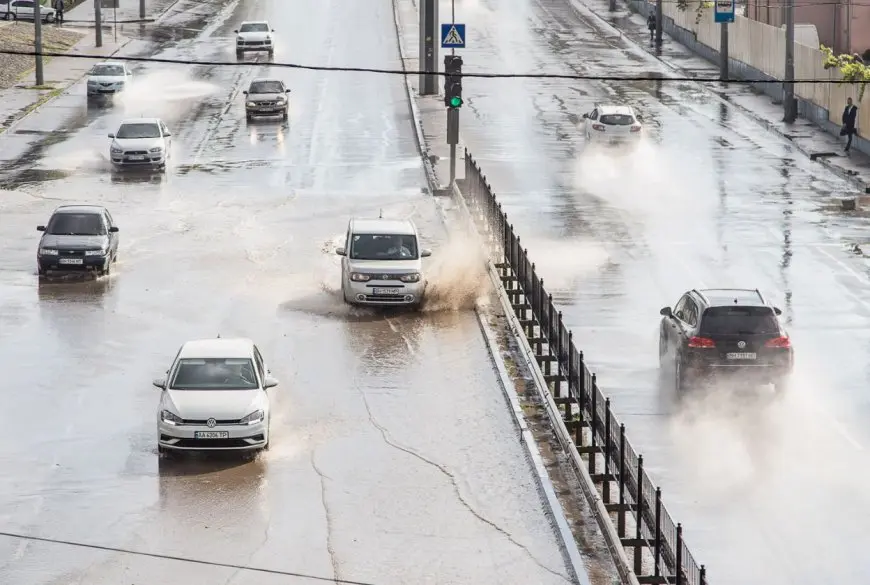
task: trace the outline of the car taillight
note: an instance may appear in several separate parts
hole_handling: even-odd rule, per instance
[[[632,125],[630,131],[633,133],[640,132],[641,130],[641,126],[639,125]]]
[[[791,348],[790,339],[787,337],[779,337],[769,340],[765,343],[765,347],[780,348]]]
[[[595,130],[599,131],[603,131],[605,130],[605,126],[600,124],[593,124],[592,128]]]
[[[688,343],[688,347],[693,348],[715,348],[715,343],[711,338],[697,337],[691,337]]]

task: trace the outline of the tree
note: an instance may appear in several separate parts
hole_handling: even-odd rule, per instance
[[[691,4],[696,3],[695,10],[696,16],[695,23],[698,24],[702,19],[706,9],[713,7],[713,3],[709,0],[697,0],[694,2],[691,0],[677,0],[676,3],[677,8],[682,12],[686,12],[689,8]],[[657,0],[660,1],[668,1],[666,0]]]
[[[837,68],[841,74],[843,78],[839,83],[841,85],[845,83],[860,84],[858,88],[858,101],[861,101],[867,86],[866,85],[870,80],[870,67],[864,64],[862,58],[858,54],[850,55],[845,54],[834,55],[832,48],[821,45],[820,48],[824,56],[824,68],[827,70]]]

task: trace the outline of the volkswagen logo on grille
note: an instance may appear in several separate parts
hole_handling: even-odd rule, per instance
[[[746,342],[744,341],[739,341],[737,344],[738,348],[742,349],[745,348],[746,344]]]
[[[393,276],[386,274],[383,275],[381,275],[381,280],[391,280]]]
[[[206,425],[211,428],[215,427],[216,425],[217,424],[215,419],[214,418],[210,418],[206,421]]]

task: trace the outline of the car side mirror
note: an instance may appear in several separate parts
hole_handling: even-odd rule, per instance
[[[110,138],[115,138],[115,134],[113,133],[109,133],[108,136]]]
[[[173,135],[169,132],[165,132],[167,133],[164,133],[164,137],[170,137]]]
[[[421,258],[429,257],[432,255],[432,251],[427,249],[423,249],[420,254]]]
[[[673,312],[671,308],[672,307],[665,307],[660,310],[660,315],[667,317],[673,317]]]
[[[589,118],[589,114],[588,113],[584,113],[582,116],[582,118],[587,119]]]
[[[275,32],[275,29],[271,29],[271,32]]]
[[[774,307],[774,311],[777,316],[783,315],[782,314],[782,310],[779,308],[778,307]]]
[[[248,95],[250,93],[246,90],[242,92],[244,95]]]
[[[37,226],[37,231],[44,232],[46,228],[42,225]]]
[[[119,232],[119,228],[115,226],[113,226],[109,228],[109,232],[112,233],[117,233]]]
[[[278,386],[279,383],[278,380],[271,376],[267,375],[264,382],[264,389],[266,389]]]
[[[346,251],[344,247],[338,247],[340,248],[336,248],[335,253],[340,256],[344,256],[346,255]]]
[[[157,378],[153,380],[152,384],[156,387],[161,389],[165,389],[166,387],[166,379],[164,378]]]
[[[285,93],[290,93],[291,91],[291,89],[285,89]]]
[[[234,29],[233,32],[235,33],[239,33],[239,30],[238,29]]]

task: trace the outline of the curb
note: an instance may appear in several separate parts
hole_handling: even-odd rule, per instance
[[[37,100],[35,103],[40,103],[35,107],[34,107],[20,116],[14,118],[12,122],[6,127],[0,135],[6,134],[13,130],[22,122],[39,111],[48,104],[49,104],[66,92],[70,88],[87,76],[86,73],[55,88],[61,90],[58,94],[47,99],[41,103]],[[133,39],[127,39],[114,50],[108,57],[114,56],[124,48]],[[53,57],[54,58],[62,58],[68,55],[69,52],[63,56]]]
[[[858,187],[864,192],[870,192],[870,183],[866,182],[824,159],[813,159],[809,150],[801,146],[776,126],[747,107],[730,100],[703,84],[694,82],[706,93],[736,109],[767,131],[771,132],[795,147],[797,151],[809,158],[842,179]],[[652,52],[644,45],[638,42],[625,31],[617,27],[603,17],[594,9],[585,4],[580,0],[566,0],[573,10],[579,13],[581,9],[592,15],[598,20],[600,25],[607,27],[619,33],[621,37],[636,48],[650,56],[669,69],[674,73],[679,73],[686,77],[693,77],[688,72]],[[709,62],[708,60],[668,35],[671,42],[682,47],[691,54]],[[815,127],[818,131],[830,136],[828,132],[807,118],[800,117]],[[641,14],[630,5],[624,5],[626,9],[635,14]]]
[[[511,394],[513,385],[498,347],[493,333],[482,315],[480,308],[475,306],[475,314],[485,340],[488,352],[498,374],[499,384],[512,412],[514,421],[520,433],[520,440],[523,444],[532,467],[538,487],[553,520],[558,537],[561,542],[566,565],[572,574],[573,581],[579,585],[591,585],[591,581],[585,567],[576,542],[545,466],[534,438],[528,428],[520,405],[516,397]],[[414,92],[405,74],[403,80],[419,153],[423,163],[427,181],[432,192],[439,188],[433,167],[427,156],[428,151],[420,114],[415,99]],[[397,44],[404,72],[407,53],[402,38],[402,30],[397,0],[392,0]],[[436,205],[443,223],[449,229],[449,221],[440,205]],[[504,291],[497,289],[501,296],[505,295]],[[512,333],[516,336],[516,329],[512,329]]]

